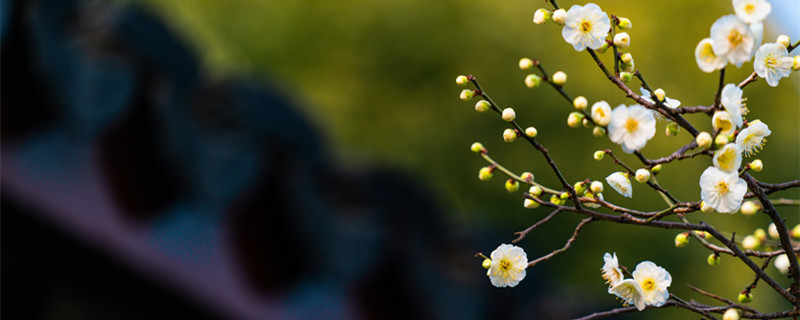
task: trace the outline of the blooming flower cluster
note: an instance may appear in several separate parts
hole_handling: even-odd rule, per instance
[[[641,311],[648,305],[658,307],[664,305],[669,295],[667,288],[671,285],[672,279],[670,273],[663,268],[650,261],[643,261],[638,264],[632,274],[633,279],[625,279],[619,265],[616,253],[612,254],[604,253],[604,264],[602,268],[602,276],[606,281],[609,286],[608,292],[615,295],[621,299],[624,305],[634,305],[637,309]]]

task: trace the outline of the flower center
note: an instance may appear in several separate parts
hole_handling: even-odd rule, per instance
[[[727,182],[723,181],[719,181],[717,185],[715,187],[716,191],[721,195],[724,195],[728,193],[728,186]]]
[[[731,31],[728,36],[728,39],[731,45],[735,47],[739,45],[742,42],[743,38],[741,33],[737,30],[731,30]]]
[[[583,20],[580,25],[580,27],[581,31],[585,33],[590,31],[592,26],[591,22],[584,20]]]
[[[777,60],[771,55],[769,55],[764,61],[766,67],[770,68],[774,68],[777,64]]]
[[[628,132],[633,132],[637,130],[638,126],[638,122],[636,119],[630,118],[626,121],[625,126],[625,127]]]
[[[706,43],[702,48],[702,55],[708,59],[714,59],[717,57],[716,56],[713,50],[713,45],[710,43]]]
[[[509,260],[507,259],[502,259],[500,262],[499,266],[502,271],[507,273],[510,268],[511,264]]]
[[[646,280],[642,282],[642,289],[647,291],[651,290],[655,288],[655,281],[652,279],[646,279]]]
[[[719,156],[718,161],[719,163],[721,168],[725,170],[729,170],[733,169],[733,161],[735,158],[735,152],[733,148],[728,148]]]
[[[744,9],[746,13],[751,14],[755,11],[755,5],[751,4],[747,4]]]

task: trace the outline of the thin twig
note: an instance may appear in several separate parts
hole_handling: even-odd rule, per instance
[[[558,254],[562,253],[566,251],[571,247],[573,243],[577,238],[582,228],[586,225],[595,220],[591,217],[582,219],[580,223],[576,226],[574,231],[571,237],[567,241],[563,247],[559,249],[553,251],[548,254],[530,262],[529,261],[528,268],[532,267],[539,263],[550,259],[554,256]]]

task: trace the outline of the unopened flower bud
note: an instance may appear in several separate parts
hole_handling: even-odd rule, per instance
[[[479,179],[483,181],[487,181],[491,179],[493,175],[493,168],[491,167],[482,167],[479,171],[479,176],[478,174]]]
[[[653,93],[659,101],[664,101],[666,95],[664,90],[660,88],[658,88],[654,90]]]
[[[525,79],[524,81],[526,86],[531,89],[535,88],[539,86],[541,82],[541,77],[535,74],[528,74]]]
[[[749,200],[744,202],[741,206],[740,210],[743,215],[749,216],[754,214],[758,211],[759,207],[755,202]]]
[[[656,174],[660,173],[662,169],[662,165],[660,164],[653,166],[650,170],[650,171],[652,174]]]
[[[484,261],[482,263],[482,267],[487,270],[491,268],[491,260],[487,258],[488,259],[484,259]]]
[[[701,132],[696,136],[695,140],[699,147],[703,149],[710,147],[712,140],[710,133],[703,131],[705,132]]]
[[[528,172],[523,172],[520,176],[521,179],[527,181],[532,181],[534,180],[534,176],[532,173]]]
[[[588,100],[583,96],[579,96],[575,98],[573,102],[574,107],[578,110],[584,110],[587,108],[588,104]]]
[[[688,233],[684,232],[685,233],[680,233],[675,237],[674,241],[677,248],[686,247],[684,246],[688,245],[689,240],[688,236],[689,237]]]
[[[461,91],[460,95],[460,99],[464,101],[468,101],[472,99],[474,95],[474,91],[469,89],[465,89]]]
[[[525,57],[520,59],[518,65],[521,70],[527,70],[531,68],[534,64],[532,60],[529,58]]]
[[[793,66],[792,64],[792,69],[793,71],[797,71],[800,70],[800,55],[798,55],[794,57]]]
[[[475,110],[480,113],[482,113],[489,110],[491,106],[491,104],[486,100],[481,100],[477,102],[475,106]]]
[[[577,194],[580,195],[586,192],[587,188],[585,183],[581,181],[580,182],[576,182],[573,186],[574,189]]]
[[[545,9],[541,8],[537,10],[536,11],[533,18],[533,22],[536,24],[541,24],[545,23],[548,19],[550,19],[552,13]]]
[[[517,137],[517,135],[515,131],[512,129],[508,128],[504,130],[503,134],[503,138],[505,142],[510,143],[515,141]]]
[[[472,152],[479,153],[485,152],[485,149],[483,145],[479,142],[475,142],[471,145],[470,149]]]
[[[739,303],[748,303],[752,302],[753,297],[751,293],[749,292],[742,292],[738,295],[738,299]]]
[[[630,63],[621,63],[621,65],[622,71],[632,73],[635,71],[635,63],[632,59]]]
[[[680,126],[677,123],[673,122],[669,122],[666,126],[666,127],[665,131],[667,136],[677,136],[680,130]]]
[[[561,192],[563,193],[560,193],[559,197],[561,198],[559,199],[565,200],[569,198],[569,193],[565,192]]]
[[[518,181],[512,179],[508,179],[505,184],[505,186],[506,190],[510,193],[517,192],[515,191],[519,190],[519,182],[516,182]]]
[[[723,315],[723,320],[739,320],[740,318],[739,312],[737,309],[733,308],[728,308]]]
[[[590,189],[593,193],[598,194],[603,192],[604,191],[604,187],[602,182],[598,181],[592,181],[590,185]]]
[[[530,186],[528,193],[533,196],[536,197],[540,196],[542,193],[543,192],[541,188],[537,186],[532,186],[531,188]]]
[[[798,224],[794,226],[792,230],[790,230],[790,236],[795,239],[800,239],[800,224]]]
[[[634,75],[630,72],[621,72],[620,74],[620,78],[624,83],[628,83],[632,80],[633,76]]]
[[[754,230],[753,236],[758,240],[763,243],[764,242],[767,240],[767,235],[766,231],[762,228],[758,228]]]
[[[557,24],[562,25],[565,23],[566,15],[566,10],[562,8],[562,9],[555,10],[552,15],[552,20]]]
[[[602,46],[596,50],[597,52],[601,53],[601,54],[606,52],[610,46],[608,42],[604,42]]]
[[[596,127],[594,127],[592,132],[594,136],[594,137],[601,138],[606,135],[606,129],[602,127],[598,126]]]
[[[565,72],[561,71],[557,71],[554,75],[553,73],[552,79],[553,83],[559,85],[563,85],[566,83],[567,79],[567,75]]]
[[[789,36],[782,34],[778,36],[776,42],[788,48],[791,44],[791,42]]]
[[[633,58],[631,53],[625,53],[621,55],[620,60],[623,63],[627,63],[625,64],[631,63],[632,60],[633,62]]]
[[[623,30],[628,30],[632,28],[632,24],[630,20],[628,18],[622,17],[618,17],[618,27]]]
[[[770,238],[775,239],[779,239],[780,237],[780,235],[777,229],[777,227],[774,223],[770,223],[770,224],[767,231]]]
[[[573,112],[569,114],[567,122],[568,126],[574,128],[580,127],[581,123],[581,122],[585,116],[581,113],[577,112]]]
[[[459,75],[456,79],[456,82],[458,86],[464,86],[469,83],[469,78],[463,75]]]
[[[616,34],[613,41],[614,45],[620,48],[626,48],[630,46],[630,37],[626,32],[622,32],[617,34]]]
[[[586,128],[592,128],[594,126],[591,121],[587,118],[584,117],[581,121],[581,124]]]
[[[698,231],[696,230],[692,232],[694,233],[694,234],[702,238],[707,239],[711,237],[711,234],[705,231]]]
[[[537,136],[538,132],[538,130],[534,127],[528,127],[527,129],[526,127],[525,133],[527,136],[533,138]]]
[[[751,161],[749,165],[750,165],[750,169],[756,172],[761,172],[763,169],[763,163],[760,159],[756,159],[752,161]]]
[[[594,152],[593,157],[595,160],[599,161],[603,159],[605,152],[601,150],[599,150]]]
[[[714,209],[704,201],[702,201],[700,205],[700,208],[702,212],[706,213],[710,213],[714,211]]]
[[[713,253],[708,256],[707,261],[710,266],[714,266],[718,265],[721,259],[719,255],[715,253]]]
[[[638,169],[635,173],[635,180],[640,183],[645,183],[649,180],[651,175],[650,173],[651,172],[646,169]]]
[[[510,122],[514,120],[516,115],[514,109],[509,107],[510,108],[505,108],[502,112],[502,119],[507,122]]]
[[[742,239],[742,243],[741,244],[743,248],[749,250],[753,250],[757,249],[760,245],[761,244],[760,242],[755,236],[751,235],[747,235]]]
[[[717,135],[714,141],[715,146],[718,148],[722,147],[730,141],[727,135],[720,134],[718,135]]]
[[[781,254],[776,257],[773,264],[775,268],[779,270],[779,272],[785,275],[788,274],[789,269],[790,265],[790,261],[787,255],[785,254]]]
[[[536,201],[529,199],[525,198],[527,199],[524,199],[523,204],[524,207],[530,209],[536,208],[540,206]]]
[[[550,202],[556,205],[560,205],[564,204],[565,200],[560,199],[558,196],[554,195],[552,195],[550,199]]]

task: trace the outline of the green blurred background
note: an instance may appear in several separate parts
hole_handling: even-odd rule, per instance
[[[500,235],[496,243],[509,242],[514,231],[522,230],[548,213],[548,208],[523,209],[521,193],[507,194],[500,174],[488,182],[477,181],[477,170],[486,163],[468,149],[473,141],[482,141],[494,158],[516,172],[530,171],[546,186],[559,185],[539,153],[524,143],[504,144],[501,134],[506,125],[494,114],[473,112],[474,101],[460,102],[454,79],[458,74],[474,74],[498,104],[515,107],[519,124],[537,126],[540,138],[569,180],[600,180],[617,169],[611,161],[592,161],[593,150],[611,148],[634,168],[640,163],[606,138],[594,139],[589,128],[569,129],[565,120],[572,107],[549,86],[530,90],[523,85],[524,73],[516,67],[520,57],[538,58],[550,73],[563,69],[570,77],[565,89],[573,96],[584,95],[591,101],[606,100],[613,106],[631,102],[603,77],[586,52],[578,53],[561,38],[560,27],[552,23],[536,26],[530,21],[536,8],[547,7],[544,1],[400,0],[396,1],[319,0],[315,1],[211,0],[173,1],[147,0],[146,4],[171,24],[201,54],[209,73],[216,79],[246,76],[279,86],[301,102],[305,112],[326,135],[336,157],[352,166],[367,165],[389,166],[412,176],[434,193],[454,229],[464,232],[483,232],[487,225]],[[604,251],[617,252],[621,263],[631,269],[641,260],[651,260],[671,271],[674,280],[670,291],[686,299],[715,304],[684,287],[688,283],[732,299],[754,279],[747,268],[725,255],[720,266],[710,267],[705,263],[708,252],[695,242],[679,250],[673,246],[674,231],[596,223],[589,225],[571,250],[529,271],[551,275],[557,286],[539,288],[570,304],[590,300],[615,308],[618,304],[608,293],[599,273]],[[630,51],[649,85],[665,89],[669,97],[681,100],[686,107],[711,104],[719,76],[699,71],[692,52],[699,40],[707,36],[714,19],[734,12],[729,1],[595,1],[605,11],[632,19]],[[800,177],[800,78],[795,74],[773,89],[761,80],[745,88],[750,119],[761,119],[773,130],[765,149],[757,157],[764,160],[765,171],[753,175],[765,182],[780,182]],[[699,175],[712,161],[702,157],[666,166],[658,180],[681,201],[699,200]],[[531,259],[562,246],[580,217],[565,214],[521,242]],[[689,217],[694,223],[703,220],[743,237],[770,222],[762,213],[753,216],[692,213]],[[663,209],[663,202],[653,190],[635,184],[633,201],[607,190],[605,199],[621,205],[646,210]],[[651,159],[666,155],[689,141],[690,135],[683,130],[677,137],[665,137],[663,120],[643,153]],[[762,283],[758,284],[753,306],[767,312],[787,309],[789,305]],[[800,30],[779,29],[786,24],[766,23],[764,41],[772,41],[782,32],[796,39]],[[727,66],[726,82],[740,82],[753,71],[751,62],[739,68]],[[688,316],[688,311],[647,312],[648,319],[670,319]],[[686,117],[700,130],[712,130],[706,115],[691,115]],[[800,222],[798,208],[781,207],[790,226]],[[475,260],[474,281],[488,281]],[[770,267],[769,273],[787,287],[790,281]],[[772,195],[800,199],[800,189]],[[788,4],[790,9],[800,15],[798,4]],[[580,3],[560,1],[562,8]],[[776,5],[770,17],[775,17],[781,9]],[[610,65],[610,53],[601,56]],[[488,253],[493,247],[474,249]],[[522,286],[538,286],[523,281]]]

